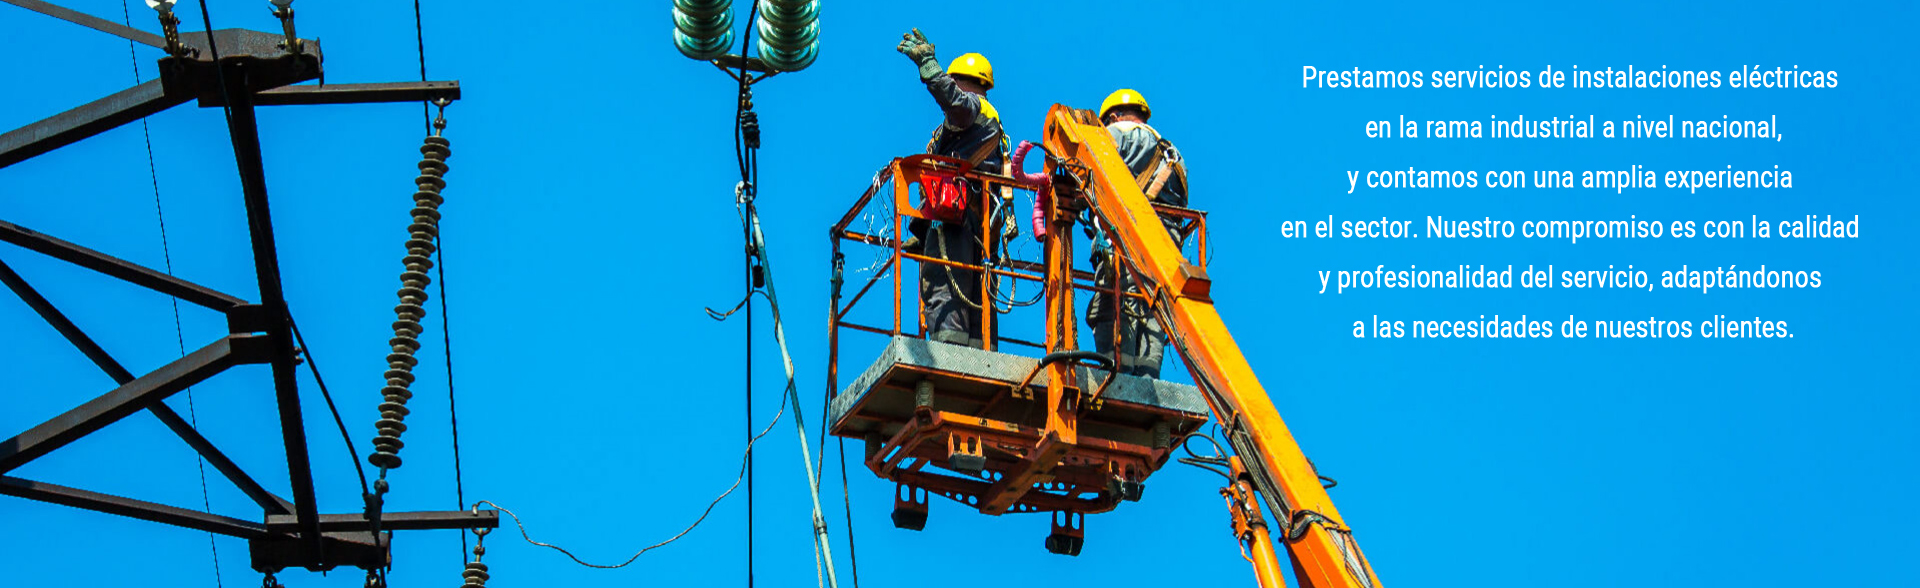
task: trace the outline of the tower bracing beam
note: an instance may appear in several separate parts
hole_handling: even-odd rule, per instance
[[[224,338],[22,433],[0,443],[0,473],[8,472],[199,382],[233,365],[264,362],[266,358],[263,337],[252,335],[233,335]]]

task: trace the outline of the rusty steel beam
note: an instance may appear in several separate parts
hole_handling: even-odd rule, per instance
[[[152,47],[165,48],[165,41],[163,37],[90,15],[38,0],[0,0],[0,1],[109,34]]]
[[[264,338],[253,335],[233,335],[224,338],[5,441],[0,441],[0,473],[10,471],[69,443],[160,401],[169,396],[235,365],[264,362],[266,358]]]
[[[288,501],[268,491],[195,429],[191,424],[163,402],[158,402],[149,407],[150,412],[205,459],[211,465],[266,512],[271,513],[291,513],[293,508]]]
[[[136,264],[4,221],[0,221],[0,242],[6,242],[40,253],[207,308],[224,312],[236,306],[246,304],[245,300]]]
[[[0,169],[187,102],[192,96],[168,94],[161,80],[155,79],[0,135]]]
[[[97,344],[8,265],[0,260],[0,284],[4,284],[40,315],[58,332],[120,385],[126,384],[134,379],[133,375],[109,355]]]
[[[265,539],[271,535],[262,524],[203,512],[7,476],[0,476],[0,494],[101,512],[247,539]]]
[[[301,524],[300,536],[311,541],[310,555],[317,563],[324,552],[323,537],[319,527],[315,487],[297,385],[293,341],[274,235],[257,124],[249,84],[256,64],[242,60],[221,64],[222,92],[228,102],[227,121],[241,184],[262,308],[265,312],[265,345],[270,362],[295,511]],[[278,75],[271,67],[266,75]]]
[[[253,85],[242,85],[234,90],[244,93],[264,91],[320,77],[321,50],[317,41],[303,40],[302,54],[289,54],[282,47],[284,35],[239,29],[228,29],[211,32],[182,33],[182,45],[194,50],[183,56],[171,56],[161,59],[160,77],[81,106],[0,135],[0,169],[184,103],[195,98],[215,99],[222,94],[210,50],[217,42],[224,62],[244,62],[260,66],[261,71],[250,78]],[[17,4],[34,3],[38,0],[3,0]]]
[[[284,86],[256,93],[253,98],[254,106],[305,105],[424,102],[438,99],[457,100],[462,97],[459,81],[426,81],[415,82],[311,85],[296,85]],[[217,99],[199,101],[201,107],[219,107],[224,101]]]
[[[263,573],[276,573],[290,567],[303,567],[310,571],[325,572],[345,565],[368,570],[387,568],[391,563],[391,533],[383,531],[377,539],[364,531],[355,533],[328,533],[316,538],[320,548],[316,552],[314,542],[303,537],[275,534],[249,541],[250,568]]]
[[[53,327],[119,385],[124,385],[133,381],[136,377],[113,358],[89,336],[8,266],[0,261],[0,282],[8,286]],[[163,402],[156,402],[147,408],[164,424],[265,510],[271,513],[290,513],[290,504],[266,490],[202,435],[189,423]]]
[[[388,512],[381,515],[380,529],[394,531],[415,530],[486,529],[499,528],[499,513],[494,510],[472,511],[442,511]],[[349,514],[328,514],[319,516],[320,529],[324,533],[367,532],[371,530],[371,523],[362,512]],[[283,533],[293,533],[299,530],[298,516],[279,514],[266,517],[266,527],[270,532]]]

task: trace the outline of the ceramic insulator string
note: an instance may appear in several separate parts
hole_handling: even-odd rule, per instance
[[[418,164],[420,174],[416,179],[415,206],[412,211],[401,282],[392,338],[382,402],[379,406],[378,434],[374,440],[375,451],[368,459],[369,463],[382,469],[382,479],[386,470],[398,468],[402,462],[397,452],[404,446],[400,438],[406,429],[404,419],[409,412],[406,403],[413,396],[410,387],[415,379],[412,371],[418,362],[414,356],[420,347],[419,337],[423,331],[421,322],[426,312],[424,304],[428,299],[426,287],[432,281],[427,273],[431,267],[440,217],[438,208],[443,201],[440,191],[445,187],[444,175],[449,169],[445,161],[451,156],[450,141],[436,134],[426,138],[420,150],[424,157]]]

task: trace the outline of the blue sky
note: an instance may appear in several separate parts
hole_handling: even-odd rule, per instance
[[[1385,582],[1403,586],[1799,585],[1816,576],[1866,584],[1911,584],[1915,490],[1914,275],[1913,141],[1900,117],[1913,108],[1909,5],[1769,3],[1489,5],[1097,2],[824,3],[821,61],[756,90],[764,137],[761,204],[810,425],[818,427],[825,364],[828,251],[822,234],[889,158],[919,151],[938,114],[894,43],[917,26],[949,57],[974,50],[992,58],[1000,81],[991,97],[1015,138],[1037,138],[1044,109],[1057,102],[1089,109],[1115,87],[1136,87],[1155,105],[1154,124],[1190,158],[1194,205],[1212,212],[1217,304],[1307,453],[1342,485],[1332,493]],[[537,539],[562,543],[591,561],[616,561],[677,531],[732,480],[742,445],[742,324],[711,322],[699,309],[737,301],[741,252],[732,197],[732,81],[672,50],[667,3],[428,3],[424,5],[430,77],[462,80],[466,98],[448,110],[453,148],[444,227],[467,495],[520,511]],[[289,301],[363,451],[371,433],[421,125],[415,105],[263,107],[259,119]],[[863,582],[952,586],[1001,581],[1251,583],[1208,475],[1172,466],[1151,480],[1146,500],[1090,519],[1085,554],[1072,560],[1043,551],[1044,517],[985,517],[937,502],[925,533],[890,527],[890,485],[853,466],[850,493]],[[137,123],[0,171],[0,218],[154,267],[164,264],[142,133]],[[97,513],[4,498],[0,579],[23,587],[65,581],[213,585],[206,535]],[[173,267],[181,277],[256,299],[232,152],[218,110],[182,106],[149,119]],[[1629,216],[1682,219],[1861,215],[1858,241],[1381,241],[1276,238],[1274,219],[1463,217],[1597,219]],[[1818,291],[1367,291],[1317,295],[1317,270],[1465,264],[1576,268],[1740,265],[1820,269],[1827,280]],[[1842,73],[1835,90],[1302,90],[1299,69],[1535,69],[1562,68],[1800,66]],[[134,78],[125,42],[9,6],[0,8],[0,33],[17,58],[0,62],[0,128],[15,128],[128,86]],[[1585,318],[1759,316],[1792,323],[1788,340],[1354,341],[1350,322],[1371,317],[1453,319],[1495,314]],[[1793,190],[1346,191],[1344,171],[1401,168],[1621,169],[1638,163],[1655,169],[1792,168]],[[735,495],[689,537],[618,572],[589,571],[504,533],[489,538],[497,585],[744,584],[744,494]],[[1365,139],[1367,119],[1666,116],[1781,119],[1786,141],[1537,141]],[[202,502],[192,454],[148,415],[136,415],[17,472],[26,477],[194,508]],[[0,255],[137,373],[178,356],[167,299],[6,245]],[[0,296],[0,430],[11,436],[111,387],[111,382],[12,297]],[[299,31],[323,40],[330,83],[417,79],[410,4],[300,2]],[[756,586],[812,586],[808,504],[792,431],[785,422],[760,446],[755,494]],[[265,369],[238,369],[193,389],[201,429],[273,489],[287,483]],[[429,345],[392,509],[455,508],[439,344]],[[356,512],[358,483],[311,383],[303,396],[324,511]],[[393,585],[455,584],[462,555],[450,531],[400,536]],[[772,418],[782,378],[767,321],[755,323],[755,422]],[[277,30],[264,2],[209,0],[215,27]],[[182,305],[183,339],[190,350],[225,333],[219,315]],[[216,539],[224,584],[252,585],[244,541]],[[251,519],[251,503],[212,474],[209,501],[215,511]],[[849,575],[837,474],[825,494],[844,583]],[[296,586],[357,586],[359,575],[292,572],[280,579]],[[117,1],[67,0],[62,5],[118,21]],[[850,339],[844,371],[858,370],[879,339]],[[140,47],[141,79],[151,79],[158,51]],[[157,32],[152,14],[134,2],[134,26]],[[181,3],[186,30],[199,30],[199,8]]]

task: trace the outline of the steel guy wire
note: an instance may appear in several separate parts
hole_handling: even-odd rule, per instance
[[[816,551],[826,560],[825,573],[826,586],[837,588],[837,580],[819,498],[819,478],[812,469],[813,461],[805,431],[805,422],[800,407],[793,360],[786,342],[782,317],[775,287],[773,268],[755,206],[750,199],[739,206],[742,223],[751,236],[754,252],[765,275],[765,288],[770,309],[773,313],[775,340],[780,350],[787,381],[785,392],[794,405],[796,431],[799,437],[803,469],[808,475],[808,485],[812,502],[812,519]]]

